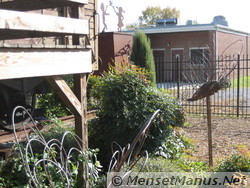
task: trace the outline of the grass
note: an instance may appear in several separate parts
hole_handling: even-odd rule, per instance
[[[245,77],[241,77],[239,80],[239,87],[242,88],[246,88],[250,87],[250,76],[243,76]],[[231,87],[236,88],[237,87],[238,79],[235,79],[231,81]]]

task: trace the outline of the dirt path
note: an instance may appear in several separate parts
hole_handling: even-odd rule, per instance
[[[215,165],[219,159],[222,159],[238,151],[245,153],[250,151],[250,118],[213,118],[212,121],[213,150],[214,162]],[[207,124],[206,119],[202,118],[188,118],[186,122],[190,123],[190,127],[184,128],[184,135],[190,138],[194,141],[195,145],[195,151],[197,151],[193,153],[193,156],[205,162],[208,162],[208,155],[207,128]]]

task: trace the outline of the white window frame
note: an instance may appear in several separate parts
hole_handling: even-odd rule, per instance
[[[191,63],[190,64],[195,66],[199,66],[204,65],[205,60],[204,59],[200,62],[202,63],[195,63],[192,61],[191,52],[193,50],[203,50],[202,53],[204,57],[204,50],[208,50],[209,52],[209,47],[192,47],[190,48],[189,49],[189,57],[191,61]]]

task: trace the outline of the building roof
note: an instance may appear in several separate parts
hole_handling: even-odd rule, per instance
[[[245,32],[233,29],[229,27],[218,24],[210,23],[212,24],[202,24],[184,25],[178,25],[160,26],[150,27],[144,28],[140,28],[140,30],[147,34],[151,34],[168,33],[189,32],[204,31],[218,31],[233,34],[246,36],[250,36],[249,32]],[[127,31],[130,32],[135,32],[133,31]]]

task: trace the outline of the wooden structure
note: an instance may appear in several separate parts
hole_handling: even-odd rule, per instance
[[[76,131],[77,135],[84,140],[83,148],[87,147],[86,104],[86,78],[88,74],[97,69],[98,50],[97,45],[97,39],[98,27],[96,11],[97,9],[97,0],[0,0],[0,80],[21,78],[44,77],[56,91],[63,100],[75,115],[76,127]],[[72,91],[60,75],[73,74],[75,91]]]

